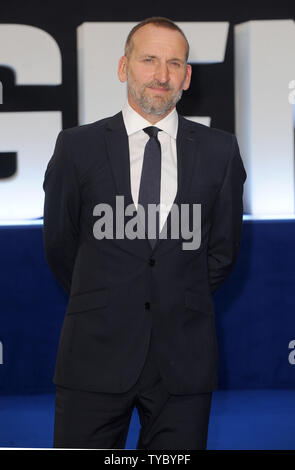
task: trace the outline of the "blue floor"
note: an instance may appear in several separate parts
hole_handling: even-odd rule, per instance
[[[214,391],[212,404],[208,438],[208,449],[226,450],[230,449],[249,450],[255,449],[264,450],[295,450],[295,390],[237,390],[233,391]],[[26,396],[0,396],[0,447],[43,448],[52,447],[54,408],[54,395],[28,395]],[[126,444],[126,449],[135,449],[139,431],[138,414],[134,411]]]

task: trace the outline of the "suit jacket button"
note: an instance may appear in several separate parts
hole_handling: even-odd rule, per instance
[[[154,266],[156,261],[155,260],[154,258],[150,258],[149,260],[149,264],[150,266]]]
[[[150,302],[145,302],[145,309],[148,310],[150,309]]]

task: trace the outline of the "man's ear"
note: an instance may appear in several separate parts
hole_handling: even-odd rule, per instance
[[[127,60],[128,60],[126,56],[122,56],[119,61],[118,68],[118,76],[120,81],[123,82],[127,81]]]
[[[192,72],[192,68],[190,64],[187,64],[186,67],[186,77],[185,82],[183,88],[184,91],[188,89],[190,85]]]

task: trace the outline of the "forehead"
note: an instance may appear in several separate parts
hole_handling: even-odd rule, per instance
[[[163,53],[167,54],[185,56],[186,52],[186,41],[179,31],[160,26],[156,26],[152,24],[147,24],[136,31],[132,38],[133,51],[137,54],[153,54],[157,55]]]

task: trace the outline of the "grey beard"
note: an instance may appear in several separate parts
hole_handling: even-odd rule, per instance
[[[141,95],[140,98],[137,97],[132,88],[128,86],[128,90],[132,97],[140,106],[146,114],[150,114],[160,116],[165,114],[174,106],[175,106],[182,96],[183,90],[180,91],[179,94],[172,99],[167,102],[164,106],[160,107],[154,107],[153,105],[147,97]]]

